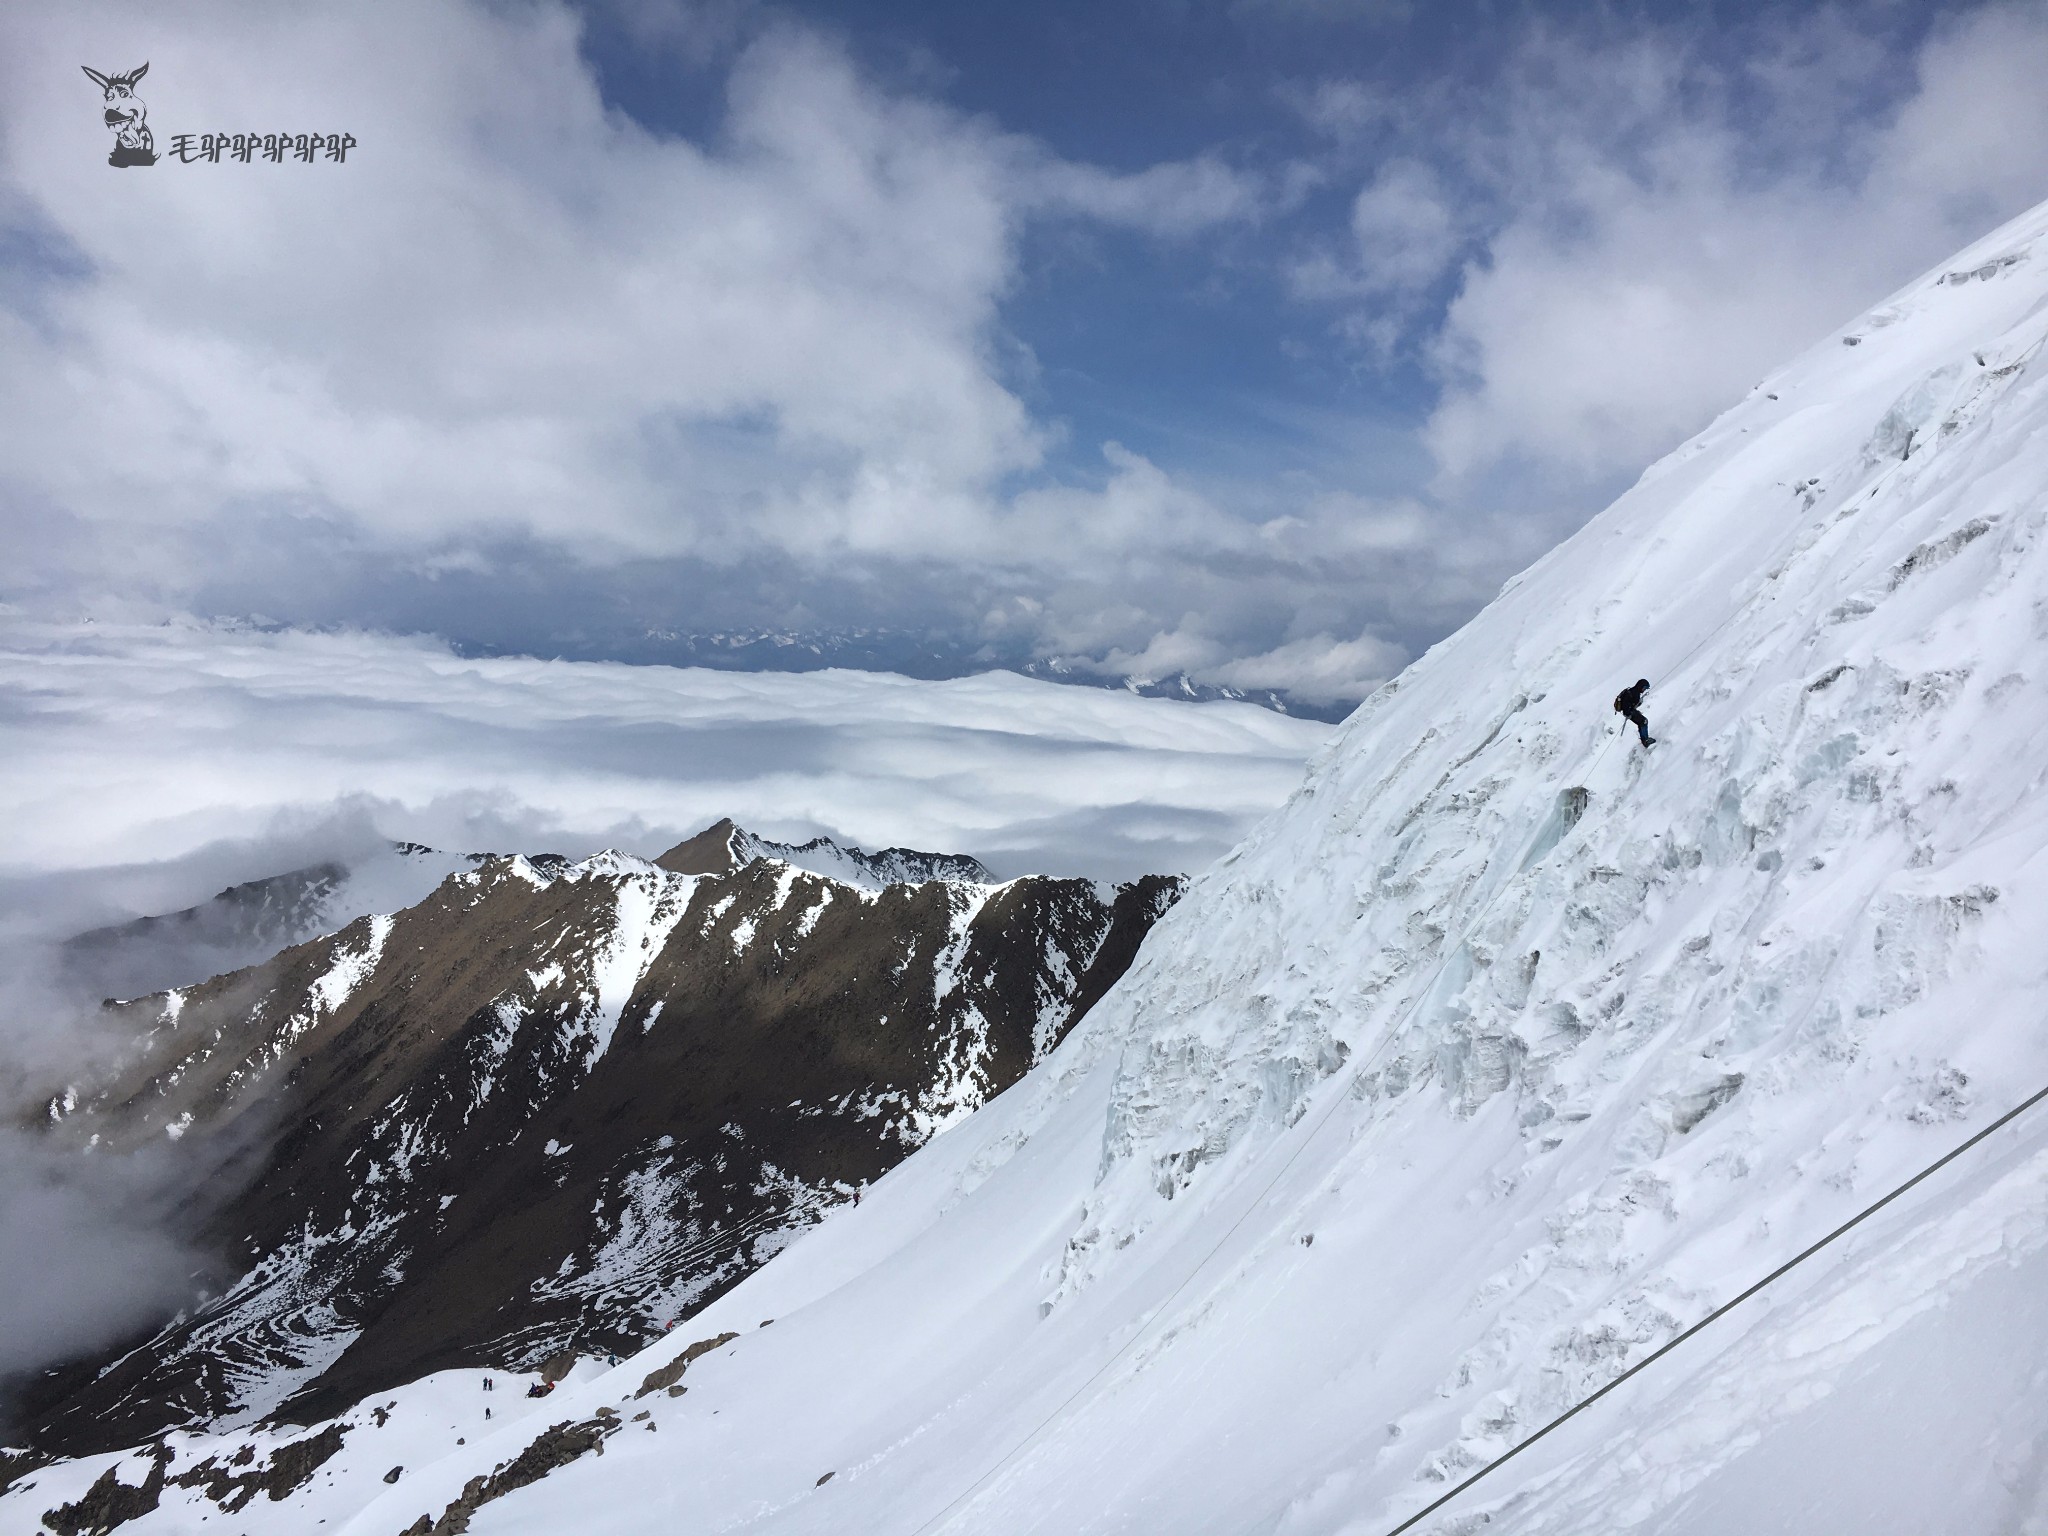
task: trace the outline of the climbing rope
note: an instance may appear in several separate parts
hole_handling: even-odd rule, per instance
[[[1396,1026],[1348,1073],[1340,1090],[1332,1092],[1292,1149],[1241,1212],[1132,1335],[1005,1454],[911,1533],[922,1536],[948,1525],[955,1513],[1041,1438],[1076,1403],[1138,1345],[1271,1194],[1360,1081],[1406,1033],[1420,1009],[1432,995],[1451,959],[1467,942],[1512,883],[1512,877],[1498,885],[1464,927],[1457,942],[1445,947],[1426,984],[1418,990]],[[1398,1536],[1536,1441],[1817,1252],[2048,1095],[2046,1088],[1686,1331],[1386,1534]],[[1609,733],[1592,766],[1596,769],[1616,740],[1625,734],[1625,721],[1621,732]]]
[[[1333,1092],[1285,1159],[1221,1236],[1204,1252],[1173,1291],[1146,1318],[1136,1331],[1023,1438],[965,1489],[912,1531],[912,1536],[923,1536],[949,1522],[954,1512],[1025,1451],[1140,1342],[1273,1191],[1364,1076],[1405,1033],[1424,1003],[1432,996],[1450,961],[1466,944],[1512,881],[1512,876],[1498,885],[1463,929],[1456,943],[1445,946],[1426,984],[1419,989],[1398,1022],[1347,1075],[1340,1090]],[[1610,734],[1594,766],[1614,740]]]
[[[2047,1098],[2047,1086],[1972,1136],[1682,1332],[1624,1372],[1467,1477],[1437,1499],[1386,1532],[1384,1536],[1399,1536],[1638,1374],[1665,1357],[1695,1335],[1796,1268],[1935,1173]]]
[[[1175,1289],[1145,1319],[1137,1331],[1014,1446],[964,1490],[914,1530],[911,1536],[921,1536],[948,1523],[954,1513],[1041,1437],[1057,1421],[1143,1339],[1251,1216],[1266,1200],[1363,1077],[1407,1031],[1424,1002],[1431,997],[1451,958],[1464,946],[1512,882],[1512,877],[1495,888],[1464,928],[1457,942],[1444,949],[1427,983],[1416,994],[1397,1025],[1384,1035],[1374,1049],[1349,1072],[1341,1091],[1334,1092],[1272,1176],[1212,1246],[1206,1250]],[[1666,675],[1675,676],[1727,627],[1727,620],[1707,630],[1684,655],[1665,669]],[[1626,739],[1627,721],[1621,721],[1618,731],[1603,731],[1603,745],[1581,778],[1593,779],[1617,739]],[[1436,1508],[1483,1474],[1483,1470],[1430,1508]],[[1638,576],[1647,562],[1647,552],[1637,566]],[[1611,1390],[1624,1376],[1602,1391]],[[1760,590],[1750,601],[1763,594]]]
[[[1583,776],[1589,780],[1597,778],[1598,772],[1615,741],[1626,736],[1628,721],[1621,720],[1617,731],[1605,733],[1605,742],[1592,764],[1590,770]]]

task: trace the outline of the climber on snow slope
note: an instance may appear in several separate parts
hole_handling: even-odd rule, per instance
[[[1647,679],[1639,679],[1630,687],[1625,689],[1615,697],[1613,708],[1637,727],[1642,745],[1646,748],[1654,744],[1655,740],[1649,733],[1646,720],[1641,711],[1642,701],[1650,686]]]

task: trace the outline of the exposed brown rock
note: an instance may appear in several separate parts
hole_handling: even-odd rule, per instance
[[[22,1422],[39,1452],[108,1450],[233,1408],[232,1383],[298,1364],[320,1330],[349,1329],[346,1347],[284,1410],[305,1424],[335,1415],[370,1394],[454,1365],[530,1370],[560,1353],[632,1353],[709,1302],[924,1141],[944,1119],[999,1093],[1051,1049],[1127,966],[1145,932],[1178,895],[1179,881],[1159,876],[1109,890],[1087,881],[1029,877],[996,886],[943,878],[860,889],[754,853],[768,846],[724,822],[664,855],[665,864],[712,865],[712,844],[750,852],[739,866],[691,876],[633,861],[489,860],[391,919],[365,918],[251,969],[111,1010],[143,1043],[131,1066],[61,1119],[54,1134],[99,1134],[105,1144],[249,1145],[257,1161],[194,1238],[235,1262],[220,1274],[220,1300],[100,1358],[29,1384]],[[974,861],[894,850],[860,858],[859,870],[973,867]],[[617,960],[621,911],[642,916],[648,949]]]
[[[281,1501],[311,1478],[314,1472],[341,1449],[347,1426],[333,1423],[321,1432],[276,1448],[259,1471],[231,1474],[211,1456],[170,1481],[176,1486],[200,1489],[207,1497],[230,1513],[239,1511],[260,1492],[267,1492],[272,1501]],[[245,1446],[228,1465],[245,1465],[253,1459],[252,1448]]]
[[[635,1395],[636,1399],[662,1388],[671,1388],[671,1395],[676,1395],[676,1384],[695,1360],[738,1337],[738,1333],[726,1332],[711,1338],[694,1342],[668,1363],[648,1373]]]
[[[102,1536],[121,1525],[154,1511],[159,1505],[169,1454],[161,1444],[149,1448],[153,1458],[151,1468],[142,1485],[126,1484],[117,1478],[118,1465],[108,1467],[79,1500],[45,1512],[41,1523],[58,1536]]]
[[[729,873],[741,863],[732,845],[739,828],[729,819],[722,819],[704,831],[670,849],[654,860],[658,866],[673,873],[684,875],[708,875]]]
[[[542,1381],[551,1385],[556,1384],[566,1378],[573,1368],[578,1358],[574,1350],[564,1349],[551,1356],[541,1364],[539,1371]]]
[[[0,1448],[0,1495],[11,1489],[18,1480],[47,1463],[49,1457],[27,1449]]]
[[[600,1409],[597,1417],[580,1423],[564,1422],[555,1425],[534,1440],[515,1459],[492,1474],[470,1478],[459,1497],[450,1503],[437,1521],[423,1515],[400,1536],[460,1536],[468,1531],[470,1519],[481,1506],[530,1484],[593,1450],[602,1455],[603,1440],[620,1426],[616,1413]]]

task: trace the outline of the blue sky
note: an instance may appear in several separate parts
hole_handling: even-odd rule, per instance
[[[641,1],[164,7],[102,0],[0,21],[0,601],[56,617],[184,613],[437,634],[478,649],[640,660],[692,657],[710,631],[864,635],[857,659],[938,672],[1056,660],[1078,676],[1175,675],[1342,708],[1467,617],[1500,585],[1783,359],[2048,191],[2048,12],[2037,5],[1576,6],[1243,0],[989,6]],[[362,140],[347,165],[113,169],[83,62],[118,70],[142,61],[159,130],[325,122]]]
[[[1031,136],[1065,158],[1136,174],[1157,163],[1213,155],[1249,173],[1300,178],[1254,221],[1191,245],[1069,225],[1027,232],[1021,278],[1002,319],[1038,365],[1030,398],[1071,427],[1071,446],[1115,438],[1146,454],[1212,473],[1338,472],[1375,491],[1411,489],[1427,478],[1428,462],[1401,442],[1426,419],[1439,387],[1412,349],[1365,356],[1337,330],[1338,306],[1289,291],[1286,262],[1345,224],[1361,177],[1386,156],[1429,153],[1447,118],[1482,112],[1532,33],[1553,30],[1593,48],[1657,40],[1691,93],[1757,100],[1749,72],[1850,37],[1830,72],[1851,110],[1820,128],[1832,143],[1789,142],[1766,130],[1743,146],[1760,178],[1817,154],[1840,157],[1835,180],[1857,179],[1856,142],[1914,92],[1916,56],[1947,7],[1905,3],[1860,9],[1712,4],[1559,7],[1500,3],[1384,4],[1346,0],[971,6],[856,0],[845,4],[714,8],[700,52],[648,46],[668,39],[640,7],[590,6],[584,47],[608,101],[651,127],[705,139],[718,132],[721,71],[744,40],[791,18],[836,40],[872,76]],[[1335,88],[1382,95],[1386,119],[1345,132],[1318,121],[1314,98]],[[1456,296],[1454,272],[1429,291],[1421,328]],[[1476,184],[1455,190],[1482,221],[1499,192]]]

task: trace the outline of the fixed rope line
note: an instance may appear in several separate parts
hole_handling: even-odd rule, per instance
[[[1272,1176],[1212,1246],[1193,1265],[1182,1280],[1148,1316],[1131,1337],[1034,1427],[1031,1432],[963,1491],[913,1531],[912,1536],[940,1528],[956,1510],[1020,1455],[1137,1345],[1272,1192],[1368,1069],[1392,1042],[1401,1036],[1423,1002],[1429,997],[1458,945],[1447,948],[1427,986],[1419,993],[1402,1020],[1352,1072],[1340,1091],[1332,1093],[1326,1106]],[[1462,944],[1500,893],[1496,891],[1465,931]]]
[[[1682,1332],[1624,1372],[1464,1479],[1437,1499],[1387,1531],[1384,1536],[1401,1536],[1497,1469],[1526,1450],[1725,1315],[1815,1255],[1935,1173],[2047,1098],[2046,1086],[1978,1132]]]
[[[1273,1191],[1370,1068],[1406,1030],[1435,989],[1449,963],[1514,880],[1512,874],[1495,888],[1464,928],[1456,944],[1446,946],[1427,984],[1418,992],[1400,1020],[1351,1071],[1341,1090],[1331,1094],[1325,1108],[1316,1116],[1277,1170],[1212,1246],[1198,1259],[1175,1289],[1144,1320],[1130,1338],[1014,1446],[965,1489],[912,1531],[912,1536],[921,1536],[948,1523],[955,1511],[1026,1450],[1077,1401],[1135,1347]]]
[[[1167,1297],[1144,1320],[1130,1338],[1014,1446],[966,1488],[916,1528],[910,1536],[922,1536],[949,1523],[954,1513],[1027,1449],[1146,1336],[1155,1322],[1164,1314],[1272,1192],[1362,1078],[1406,1030],[1435,989],[1451,959],[1467,941],[1514,879],[1513,873],[1496,887],[1465,927],[1456,944],[1445,948],[1427,984],[1418,992],[1399,1022],[1351,1072],[1341,1091],[1335,1092],[1266,1184]],[[1678,663],[1680,667],[1726,627],[1726,621],[1710,629]],[[1607,735],[1591,766],[1596,770],[1617,738],[1626,734],[1625,720],[1619,732]]]
[[[1619,721],[1619,731],[1606,733],[1606,739],[1600,751],[1596,756],[1589,771],[1583,776],[1589,781],[1597,777],[1598,771],[1612,747],[1616,739],[1625,738],[1628,726],[1626,719]]]
[[[1141,1340],[1274,1189],[1368,1069],[1406,1029],[1425,1000],[1429,999],[1449,962],[1512,881],[1512,876],[1493,892],[1465,928],[1458,944],[1446,949],[1427,985],[1418,994],[1401,1021],[1352,1072],[1342,1092],[1336,1092],[1268,1182],[1139,1329],[1011,1450],[911,1534],[917,1536],[948,1523],[954,1512],[1035,1442],[1057,1420]],[[1399,1536],[1459,1493],[1761,1289],[2048,1095],[2046,1088],[1920,1174],[1676,1338],[1391,1531],[1386,1536]],[[1666,674],[1677,673],[1727,627],[1733,616],[1708,629],[1678,661],[1666,667]],[[1592,766],[1596,771],[1617,737],[1626,737],[1626,720],[1616,734],[1608,735]],[[1647,551],[1638,563],[1636,575],[1640,575],[1648,560]]]

